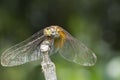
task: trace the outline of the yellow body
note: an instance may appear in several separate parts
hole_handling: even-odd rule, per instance
[[[58,32],[60,33],[60,37],[55,39],[55,43],[54,44],[56,48],[62,48],[64,43],[65,43],[66,37],[65,33],[62,31]]]
[[[61,27],[58,26],[51,26],[44,29],[44,35],[47,36],[49,39],[53,39],[54,38],[54,45],[56,48],[62,48],[64,43],[65,43],[65,40],[66,40],[66,35],[63,29]],[[54,35],[53,34],[52,32],[54,32]],[[54,36],[54,37],[53,37]]]

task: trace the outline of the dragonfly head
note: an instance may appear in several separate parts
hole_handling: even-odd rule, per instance
[[[60,28],[57,26],[49,26],[51,27],[46,27],[44,30],[44,35],[47,36],[57,38],[61,37],[60,36],[59,31],[60,33]]]

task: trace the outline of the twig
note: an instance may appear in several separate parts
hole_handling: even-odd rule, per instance
[[[55,65],[51,60],[49,56],[50,50],[51,50],[50,47],[50,42],[46,40],[45,42],[44,40],[40,47],[41,52],[43,61],[41,63],[42,69],[46,80],[57,80],[56,74]]]

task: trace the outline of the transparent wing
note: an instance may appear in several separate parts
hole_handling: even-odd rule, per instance
[[[74,62],[83,66],[93,66],[96,62],[97,59],[95,54],[82,43],[76,39],[72,37],[69,33],[65,31],[67,36],[66,39],[66,40],[63,46],[59,51],[59,52],[61,55],[63,57],[69,61],[70,61]]]
[[[27,62],[28,62],[40,59],[40,55],[39,46],[40,44],[43,40],[44,39],[43,30],[40,31],[36,33],[26,40],[8,49],[4,52],[3,53],[1,56],[1,64],[4,66],[14,66],[26,63]]]

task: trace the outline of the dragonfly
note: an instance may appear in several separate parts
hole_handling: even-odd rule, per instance
[[[43,29],[34,34],[29,38],[20,43],[16,44],[16,45],[9,48],[2,53],[1,58],[1,62],[2,66],[8,67],[20,65],[25,63],[37,60],[40,60],[42,58],[41,53],[40,46],[42,42],[46,40],[50,41],[51,45],[50,44],[51,50],[52,51],[48,54],[51,55],[55,53],[58,53],[65,59],[71,62],[73,62],[81,65],[82,66],[92,66],[96,63],[97,59],[97,58],[94,52],[83,44],[83,43],[75,38],[69,33],[66,30],[59,26],[53,25],[54,26],[50,26]]]

